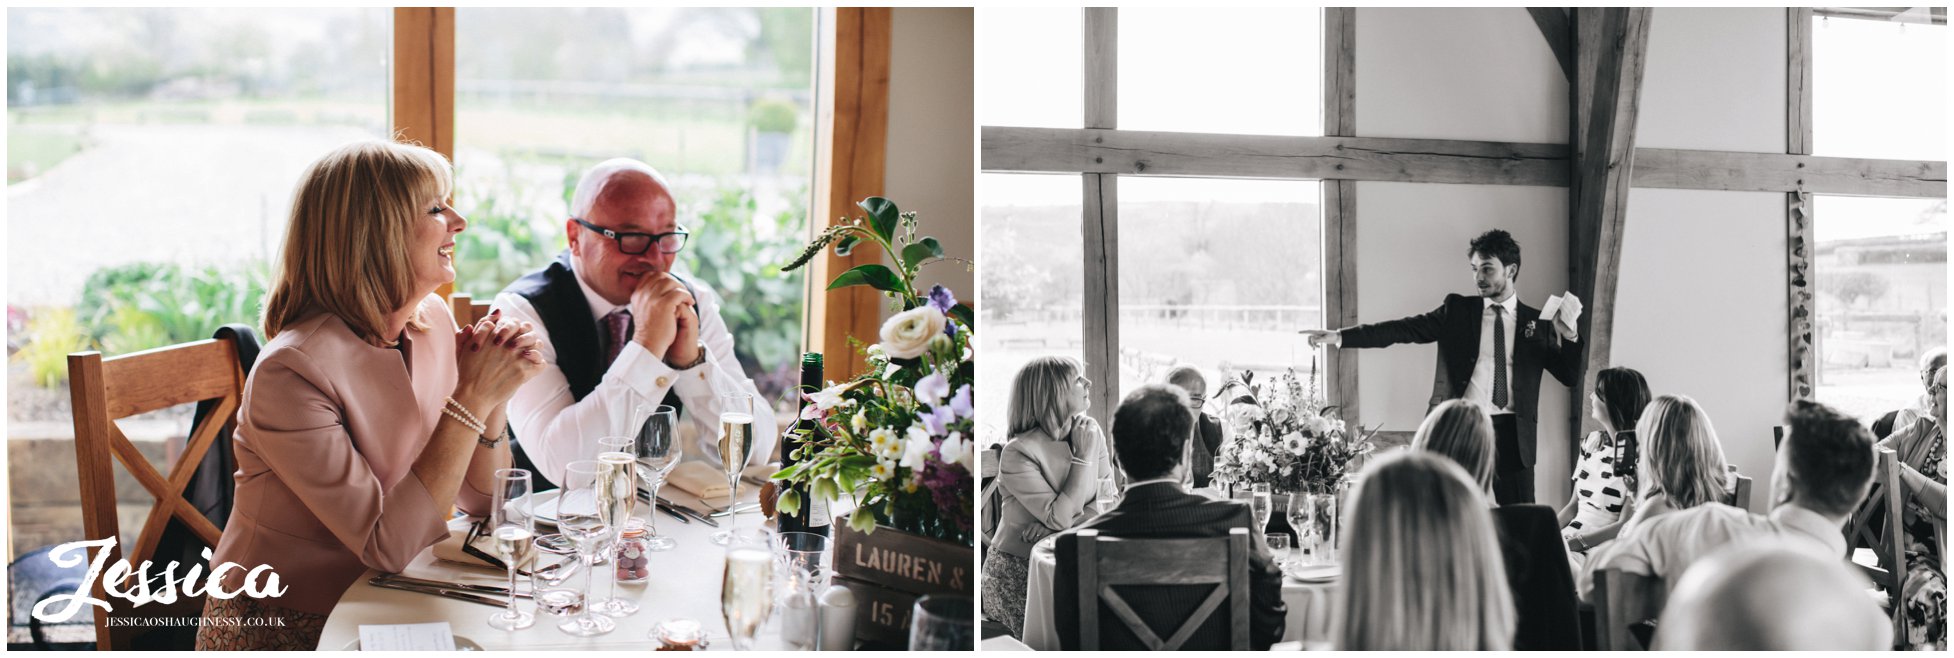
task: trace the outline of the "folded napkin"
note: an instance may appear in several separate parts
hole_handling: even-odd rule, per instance
[[[667,478],[667,482],[709,504],[722,505],[731,492],[726,474],[720,468],[704,462],[682,462]],[[762,464],[748,467],[742,470],[741,479],[764,482],[780,469],[776,465]]]
[[[468,536],[469,520],[464,518],[449,522],[450,532],[448,536],[433,546],[433,553],[436,559],[466,565],[500,570],[504,567],[493,565],[482,559],[463,550],[463,540]],[[485,554],[493,554],[488,551],[488,540],[482,539],[477,541],[477,547]]]

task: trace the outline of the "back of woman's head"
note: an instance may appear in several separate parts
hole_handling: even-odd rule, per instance
[[[1693,399],[1685,396],[1663,395],[1651,402],[1635,429],[1642,451],[1642,463],[1638,469],[1644,496],[1658,491],[1664,494],[1673,508],[1682,509],[1721,499],[1726,491],[1726,460],[1709,417]]]
[[[1018,372],[1014,381],[1008,408],[1009,434],[1014,437],[1035,430],[1042,430],[1053,439],[1065,439],[1067,434],[1065,427],[1071,410],[1069,401],[1072,385],[1083,369],[1081,363],[1075,359],[1063,356],[1047,356],[1033,359]]]
[[[1346,558],[1345,581],[1339,590],[1337,650],[1510,650],[1516,618],[1494,522],[1486,498],[1461,468],[1451,460],[1414,450],[1383,458],[1367,468],[1351,500],[1341,549]]]
[[[1483,490],[1490,492],[1494,475],[1494,451],[1495,439],[1490,417],[1478,404],[1456,399],[1447,401],[1434,408],[1418,428],[1412,444],[1415,449],[1432,452],[1450,458],[1461,466]]]
[[[1651,391],[1643,375],[1634,369],[1622,367],[1612,367],[1599,371],[1596,375],[1596,394],[1603,404],[1610,422],[1616,432],[1634,431],[1651,398]]]
[[[444,157],[434,151],[411,144],[374,140],[351,143],[327,154],[306,169],[294,194],[283,250],[265,306],[264,328],[268,337],[275,337],[283,328],[315,310],[337,315],[360,337],[377,344],[391,338],[381,336],[388,315],[414,303],[418,292],[409,247],[415,221],[433,205],[442,205],[452,189],[452,170]],[[427,327],[416,318],[409,325],[423,330]]]

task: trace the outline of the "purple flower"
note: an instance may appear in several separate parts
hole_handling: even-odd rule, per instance
[[[948,316],[953,308],[957,302],[950,290],[940,285],[933,285],[928,294],[929,304]]]
[[[950,407],[957,417],[964,418],[972,417],[973,411],[972,393],[970,384],[965,384],[959,388],[950,401]]]
[[[928,411],[919,412],[918,419],[931,436],[946,436],[948,427],[956,419],[951,409],[943,406],[934,406]]]

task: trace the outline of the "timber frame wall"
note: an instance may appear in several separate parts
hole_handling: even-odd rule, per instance
[[[1084,253],[1083,354],[1091,380],[1109,383],[1093,389],[1092,414],[1106,424],[1119,395],[1117,179],[1122,176],[1194,176],[1322,181],[1325,325],[1339,327],[1357,323],[1356,248],[1358,233],[1355,181],[1554,186],[1570,187],[1569,287],[1589,305],[1579,332],[1589,351],[1582,386],[1571,394],[1567,420],[1574,436],[1583,436],[1583,403],[1592,387],[1591,373],[1607,366],[1622,230],[1630,187],[1779,192],[1787,195],[1787,284],[1791,374],[1786,398],[1811,395],[1813,377],[1811,264],[1812,194],[1929,198],[1946,197],[1946,162],[1812,156],[1810,43],[1813,12],[1844,18],[1889,18],[1806,8],[1788,8],[1787,145],[1784,154],[1635,148],[1634,133],[1652,9],[1528,8],[1570,82],[1570,141],[1564,145],[1355,136],[1355,8],[1324,8],[1323,137],[1309,137],[1122,131],[1116,125],[1117,9],[1087,8],[1084,15],[1084,129],[984,126],[981,130],[981,171],[988,173],[1069,173],[1082,175]],[[1329,365],[1336,383],[1330,403],[1342,405],[1350,424],[1357,425],[1358,354],[1331,349]]]

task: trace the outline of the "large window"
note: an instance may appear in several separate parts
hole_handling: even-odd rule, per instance
[[[1104,421],[1121,395],[1142,384],[1163,381],[1169,369],[1187,364],[1207,373],[1211,393],[1239,371],[1306,370],[1312,356],[1295,332],[1324,324],[1321,186],[1316,180],[1232,180],[1228,162],[1189,156],[1164,164],[1179,177],[1152,176],[1144,165],[1131,172],[1097,173],[1072,160],[1053,166],[1042,140],[1091,138],[1054,134],[986,143],[987,156],[1016,165],[984,175],[982,308],[993,351],[983,367],[980,425],[1003,429],[1011,379],[1029,358],[1049,354],[1081,356],[1094,383],[1094,415]],[[1179,146],[1221,144],[1239,134],[1313,136],[1322,135],[1321,9],[1277,11],[1141,9],[1032,9],[984,13],[984,126],[1005,129],[1116,126],[1119,131],[1173,132]],[[1039,38],[1026,38],[1018,26],[1041,25]],[[1118,291],[1110,296],[1086,295],[1103,284]],[[1089,94],[1107,91],[1114,96],[1088,103]],[[1110,324],[1106,332],[1095,331],[1098,317]],[[1085,117],[1096,108],[1113,116]],[[985,440],[1006,438],[995,430]]]
[[[1947,200],[1819,196],[1813,200],[1813,275],[1817,397],[1868,421],[1905,406],[1921,406],[1925,390],[1918,373],[1923,352],[1947,344]],[[1816,155],[1892,159],[1943,160],[1946,156],[1945,54],[1947,26],[1933,23],[1927,7],[1874,19],[1819,13],[1812,25],[1813,148]]]
[[[762,392],[777,402],[796,381],[803,277],[777,268],[794,257],[804,235],[812,165],[814,13],[811,9],[691,8],[607,8],[561,9],[463,8],[456,10],[456,127],[457,205],[473,223],[458,245],[461,267],[456,289],[485,299],[564,249],[568,199],[582,171],[610,157],[634,157],[660,170],[673,185],[681,223],[694,233],[676,266],[714,288],[727,301],[721,311],[734,335],[739,358]]]

